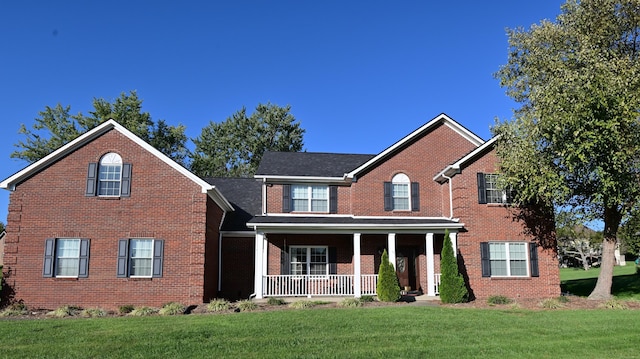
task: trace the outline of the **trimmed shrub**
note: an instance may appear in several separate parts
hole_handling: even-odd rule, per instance
[[[11,304],[1,312],[0,313],[0,317],[19,316],[25,315],[28,313],[27,308],[25,304],[21,302],[15,302]]]
[[[542,308],[551,309],[559,309],[564,307],[565,305],[555,298],[548,298],[539,303]]]
[[[177,315],[184,314],[186,308],[183,304],[175,302],[171,302],[166,304],[160,309],[158,313],[161,315]]]
[[[81,311],[80,316],[85,317],[103,317],[107,315],[107,311],[100,308],[88,308]]]
[[[614,299],[610,299],[600,305],[601,308],[610,309],[612,309],[625,310],[629,308],[627,304],[624,302]]]
[[[377,287],[376,287],[378,299],[384,302],[395,302],[400,299],[400,289],[398,279],[395,270],[388,257],[386,249],[383,252],[379,269],[378,274]]]
[[[133,305],[123,305],[119,307],[119,313],[122,314],[128,314],[132,312],[135,308]]]
[[[226,311],[230,309],[230,303],[225,299],[213,299],[206,305],[207,311],[213,312],[217,312]]]
[[[363,303],[360,299],[356,298],[346,298],[344,299],[338,303],[338,306],[345,307],[359,307],[363,305]]]
[[[51,316],[59,318],[70,316],[74,316],[78,314],[79,314],[80,310],[81,309],[75,306],[64,305],[54,310],[49,312],[45,315],[50,316]]]
[[[487,303],[491,305],[499,305],[512,303],[513,301],[507,297],[502,295],[493,295],[495,296],[491,296],[487,299]]]
[[[129,314],[131,316],[149,316],[158,313],[158,309],[150,307],[144,306],[140,306],[142,307],[137,307],[132,310]]]
[[[286,304],[286,302],[282,299],[273,297],[269,297],[267,300],[267,304],[271,305],[278,306]]]
[[[237,307],[240,311],[244,312],[245,311],[252,311],[258,309],[258,305],[254,302],[250,300],[242,300],[237,302]]]
[[[456,255],[455,257],[448,230],[445,233],[440,265],[441,273],[441,282],[439,288],[439,294],[442,303],[459,303],[466,302],[468,298],[468,291],[464,282],[464,279],[459,271]]]

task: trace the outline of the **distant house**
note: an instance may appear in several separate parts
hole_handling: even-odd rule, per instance
[[[378,154],[296,153],[265,152],[255,178],[198,178],[111,119],[0,183],[0,187],[11,190],[5,252],[5,271],[16,297],[32,307],[54,307],[65,304],[111,308],[126,304],[160,305],[172,300],[195,305],[214,298],[350,296],[375,295],[376,279],[382,251],[387,249],[402,286],[417,295],[438,296],[439,265],[445,230],[449,232],[466,282],[476,299],[498,294],[534,298],[554,297],[560,294],[556,246],[543,247],[514,217],[519,210],[508,205],[508,195],[496,186],[495,139],[486,142],[443,113]]]

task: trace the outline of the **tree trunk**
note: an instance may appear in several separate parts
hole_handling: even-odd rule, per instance
[[[604,237],[602,245],[602,254],[600,268],[601,269],[595,287],[588,298],[596,300],[603,299],[608,299],[612,297],[611,292],[613,273],[613,269],[615,262],[615,252],[617,241],[617,232],[622,216],[620,212],[616,208],[608,207],[604,209]]]

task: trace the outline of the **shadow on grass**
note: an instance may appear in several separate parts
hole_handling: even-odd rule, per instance
[[[640,275],[636,274],[632,274],[628,275],[619,275],[613,277],[612,294],[617,297],[624,298],[633,298],[640,299]],[[579,279],[562,281],[561,286],[562,293],[568,293],[579,296],[588,296],[594,288],[597,280],[597,278],[589,278],[585,279]]]

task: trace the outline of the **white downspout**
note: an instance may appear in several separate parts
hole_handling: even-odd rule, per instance
[[[452,219],[453,217],[453,209],[452,190],[452,178],[447,176],[443,171],[442,175],[444,178],[448,180],[449,186],[449,198],[450,214],[449,219]]]

